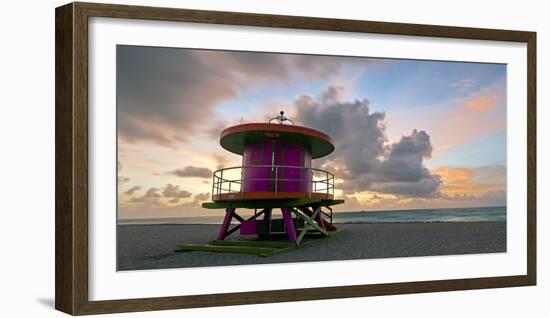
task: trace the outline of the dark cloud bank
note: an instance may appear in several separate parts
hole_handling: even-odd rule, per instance
[[[138,196],[133,196],[135,192],[141,188],[140,186],[136,186],[125,192],[125,195],[132,196],[129,201],[134,207],[143,208],[151,208],[166,207],[160,199],[165,198],[172,204],[181,203],[175,208],[180,207],[200,206],[200,203],[210,197],[210,193],[199,193],[194,196],[191,192],[180,189],[179,185],[168,184],[164,187],[159,189],[159,188],[152,187],[145,191],[144,195]],[[189,202],[179,203],[181,199],[191,198],[193,196],[193,200]]]
[[[186,166],[186,167],[172,171],[171,173],[179,177],[188,177],[207,178],[211,178],[213,172],[209,169],[204,167]]]
[[[341,57],[294,55],[289,54],[219,51],[129,46],[117,46],[117,94],[118,128],[119,137],[130,142],[148,141],[171,147],[175,143],[187,140],[190,134],[203,130],[208,133],[204,124],[207,119],[210,123],[209,128],[216,119],[211,109],[220,102],[238,97],[239,93],[262,83],[268,82],[272,85],[288,85],[292,79],[308,80],[325,78],[337,72],[344,62]],[[349,58],[346,62],[353,60],[357,59]]]
[[[309,96],[303,96],[296,101],[297,111],[296,121],[302,125],[314,128],[325,132],[333,137],[336,142],[336,149],[334,153],[318,161],[326,168],[337,171],[337,176],[345,180],[339,187],[347,193],[353,193],[367,190],[412,197],[435,197],[439,195],[440,176],[432,174],[423,164],[423,160],[431,156],[432,148],[430,137],[424,130],[413,130],[410,135],[404,136],[397,142],[388,145],[384,124],[385,114],[381,112],[370,112],[368,99],[343,102],[340,98],[341,87],[330,87],[319,98],[315,99]]]

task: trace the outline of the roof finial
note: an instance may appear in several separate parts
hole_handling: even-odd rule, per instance
[[[290,122],[293,126],[294,124],[294,122],[286,117],[284,115],[284,111],[281,110],[279,114],[281,114],[280,115],[270,119],[269,123],[270,123],[275,120],[277,123],[282,124],[286,121]]]

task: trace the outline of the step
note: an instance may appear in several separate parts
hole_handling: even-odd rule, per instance
[[[218,252],[227,253],[255,254],[269,254],[275,249],[270,247],[262,247],[240,246],[232,246],[214,245],[186,244],[184,245],[180,245],[176,248],[175,252],[198,251]]]
[[[262,240],[213,240],[209,242],[210,245],[227,246],[239,246],[256,247],[279,248],[284,248],[295,245],[294,243],[288,242],[260,241]]]

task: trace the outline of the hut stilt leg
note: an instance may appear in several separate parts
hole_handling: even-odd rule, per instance
[[[232,219],[234,215],[236,209],[234,208],[227,208],[223,223],[219,233],[217,237],[218,240],[223,240],[226,236]]]
[[[282,207],[281,210],[285,227],[285,229],[288,235],[290,243],[291,242],[296,242],[297,236],[296,238],[296,233],[292,217],[288,208],[286,207]]]
[[[317,223],[321,228],[325,228],[325,227],[321,214],[321,212],[320,212],[315,216],[315,220]]]
[[[260,238],[265,239],[269,237],[271,232],[271,222],[272,208],[268,208],[264,209],[263,221],[266,225],[267,223],[267,233],[263,233],[259,235]]]

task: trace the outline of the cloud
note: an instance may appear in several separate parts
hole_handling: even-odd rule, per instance
[[[119,206],[126,208],[166,208],[170,206],[166,203],[176,204],[182,199],[188,198],[192,197],[192,193],[188,191],[179,189],[179,185],[168,184],[162,188],[150,187],[142,196],[136,197],[132,197],[127,201],[119,199]],[[135,186],[125,192],[125,194],[132,195],[133,193],[141,188],[140,186]]]
[[[453,87],[457,88],[459,92],[464,93],[470,90],[475,87],[477,83],[476,80],[472,79],[462,79],[451,84],[450,86]]]
[[[441,183],[440,176],[428,174],[427,176],[420,179],[418,181],[406,182],[395,181],[391,182],[376,182],[371,185],[370,190],[399,195],[414,197],[435,197],[439,196],[438,190]]]
[[[441,176],[443,183],[440,190],[443,196],[450,198],[472,198],[476,197],[480,198],[489,193],[502,191],[506,191],[506,167],[503,165],[496,165],[492,166],[486,166],[474,168],[460,168],[443,166],[433,169],[435,173]]]
[[[496,79],[496,80],[484,86],[479,86],[477,83],[460,98],[452,98],[442,103],[435,105],[428,105],[427,110],[406,112],[402,108],[397,112],[388,112],[388,121],[391,125],[390,133],[415,128],[421,127],[430,133],[432,145],[437,152],[474,141],[506,129],[506,77]],[[395,139],[395,133],[390,138]]]
[[[272,85],[287,85],[294,80],[318,79],[334,76],[342,66],[346,59],[341,57],[298,55],[274,53],[241,52],[130,46],[117,46],[117,88],[118,132],[120,140],[128,142],[150,142],[171,147],[176,143],[189,140],[195,134],[205,130],[204,122],[217,120],[212,108],[220,102],[236,98],[244,91],[265,83]],[[346,62],[354,61],[366,63],[366,60],[348,58]]]
[[[119,186],[124,184],[130,181],[130,179],[131,178],[119,175],[118,174],[117,181],[117,182]],[[123,168],[123,166],[121,162],[119,161],[117,161],[117,175]]]
[[[177,185],[167,184],[162,193],[164,197],[169,198],[175,199],[179,199],[191,197],[192,194],[189,192],[184,190],[180,190],[179,185]]]
[[[159,189],[157,188],[152,187],[147,190],[142,196],[138,197],[134,197],[130,198],[130,203],[141,206],[150,207],[155,207],[161,205],[161,201],[160,200],[162,196],[159,192],[158,194]]]
[[[226,167],[229,162],[228,158],[226,156],[218,154],[212,154],[213,157],[216,163],[216,168],[219,169]]]
[[[442,198],[449,201],[456,201],[463,205],[480,206],[506,206],[507,194],[506,190],[493,190],[480,194],[482,195],[464,194],[457,194],[451,195],[443,194]]]
[[[438,146],[442,148],[448,148],[458,144],[462,144],[502,129],[506,129],[506,88],[504,80],[499,80],[494,83],[464,97],[452,100],[450,104],[454,106],[447,113],[430,115],[425,113],[424,118],[429,121],[439,120],[438,124],[434,128],[434,134],[439,140]]]
[[[212,195],[208,192],[204,193],[200,193],[194,196],[192,201],[184,202],[174,207],[177,209],[190,208],[200,208],[203,202],[210,200],[211,196]]]
[[[122,46],[117,46],[117,91],[118,127],[119,137],[129,142],[150,141],[163,145],[169,145],[177,141],[185,140],[187,134],[197,127],[196,120],[211,115],[208,106],[227,98],[235,96],[235,92],[220,79],[215,76],[209,77],[213,70],[207,65],[197,59],[192,51],[180,49]]]
[[[431,196],[416,196],[410,192],[422,187],[422,185],[411,186],[405,185],[406,192],[410,195],[396,194],[396,190],[381,192],[376,192],[382,190],[375,186],[363,191],[344,195],[346,202],[345,207],[348,211],[364,209],[375,210],[423,208],[441,208],[491,206],[506,206],[506,184],[505,180],[506,168],[502,165],[471,168],[443,166],[433,169],[432,173],[438,176],[441,182],[437,193]],[[393,192],[394,194],[386,194],[388,192]],[[394,182],[389,184],[396,186]]]
[[[505,206],[506,206],[507,198],[507,191],[505,190],[495,190],[493,191],[489,191],[482,196],[481,198],[485,203],[486,205]]]
[[[141,186],[134,186],[124,192],[124,194],[129,195],[127,196],[132,196],[135,192],[141,189]]]
[[[429,177],[430,172],[423,166],[423,159],[431,157],[432,147],[430,141],[430,136],[424,131],[418,131],[414,129],[410,136],[402,136],[400,141],[389,146],[389,154],[386,160],[381,161],[379,169],[384,181],[413,182],[417,182],[425,178]]]
[[[361,192],[370,189],[381,192],[405,196],[430,197],[437,195],[441,182],[440,177],[431,173],[424,165],[423,160],[430,157],[432,149],[429,135],[425,131],[413,130],[409,136],[403,136],[397,143],[389,144],[385,132],[385,114],[381,112],[370,112],[369,100],[342,101],[342,87],[330,87],[316,99],[309,96],[302,96],[295,102],[297,110],[297,122],[305,126],[315,128],[328,134],[335,139],[336,149],[332,154],[318,161],[325,168],[335,170],[337,176],[344,181],[338,186],[347,193]]]
[[[201,202],[206,201],[210,199],[210,193],[208,192],[206,193],[200,193],[196,195],[195,194],[194,200],[199,201]]]
[[[481,184],[485,184],[489,183],[496,184],[506,184],[506,166],[502,164],[498,164],[500,165],[485,166],[472,169],[473,173],[472,180]]]
[[[486,91],[481,93],[475,94],[461,101],[465,108],[472,110],[479,111],[486,111],[494,109],[501,101],[500,97],[494,92],[490,91]]]
[[[118,176],[117,180],[119,185],[125,184],[126,183],[130,181],[132,179],[128,178],[130,177]]]
[[[186,166],[186,167],[172,171],[171,173],[179,177],[191,177],[204,178],[208,178],[212,177],[212,173],[214,173],[209,169],[204,167]]]
[[[176,198],[166,198],[161,195],[158,188],[150,188],[146,194],[138,198],[131,198],[131,200],[123,202],[119,200],[118,204],[119,210],[119,218],[140,218],[163,217],[177,217],[200,216],[204,216],[204,210],[200,204],[210,199],[210,192],[200,193],[193,196],[192,200],[183,200]],[[209,211],[208,215],[218,215],[222,220],[224,211]]]

